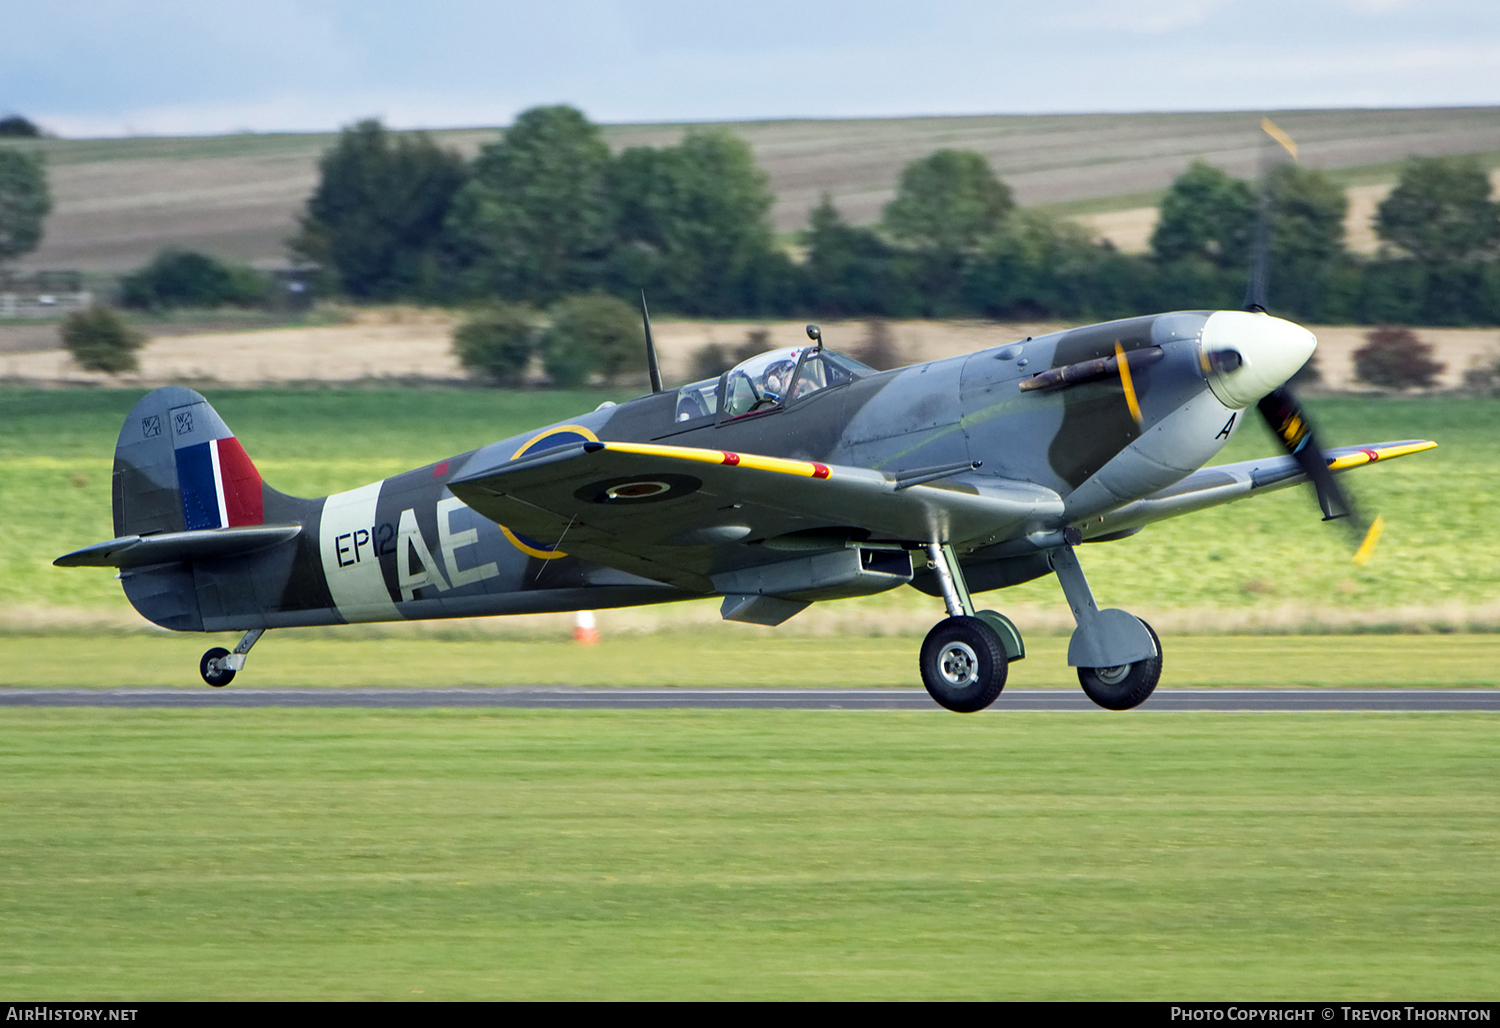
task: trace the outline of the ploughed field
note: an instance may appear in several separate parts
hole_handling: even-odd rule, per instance
[[[1218,633],[1493,629],[1500,621],[1500,491],[1493,467],[1500,401],[1442,396],[1396,400],[1340,396],[1308,403],[1330,445],[1423,437],[1439,441],[1437,450],[1352,472],[1346,478],[1365,507],[1383,512],[1388,526],[1374,559],[1362,569],[1349,563],[1350,541],[1338,525],[1323,524],[1307,489],[1293,489],[1151,526],[1132,539],[1084,547],[1080,554],[1100,601],[1138,613],[1165,635]],[[56,555],[111,537],[110,475],[114,438],[137,392],[0,390],[0,523],[6,526],[7,544],[0,553],[0,628],[20,630],[142,625],[107,570],[52,568]],[[318,495],[343,490],[594,408],[605,393],[414,390],[210,391],[209,396],[270,483],[293,494]],[[715,627],[749,643],[783,635],[922,635],[941,614],[941,603],[906,588],[878,596],[818,605],[773,632],[737,625]],[[1060,590],[1050,578],[982,596],[1033,635],[1072,627]],[[599,614],[604,633],[717,623],[715,600]],[[1253,418],[1224,451],[1224,461],[1277,453],[1270,435]],[[566,616],[490,620],[482,625],[531,635],[567,633]],[[469,631],[473,626],[446,624],[439,629]]]
[[[891,196],[902,166],[939,148],[969,148],[982,153],[1025,206],[1100,201],[1107,210],[1147,206],[1193,159],[1202,157],[1241,177],[1253,177],[1262,140],[1259,112],[946,117],[732,123],[724,126],[749,142],[777,197],[771,216],[779,232],[800,231],[823,192],[831,193],[847,217],[856,222],[874,222]],[[317,159],[336,139],[332,134],[244,134],[213,137],[53,140],[5,144],[44,151],[56,202],[42,247],[27,258],[26,266],[120,271],[139,266],[164,245],[195,249],[238,260],[281,259],[302,205],[317,183]],[[1382,181],[1395,181],[1396,170],[1379,167],[1415,155],[1500,152],[1500,108],[1268,112],[1298,141],[1303,162],[1325,169],[1378,169]],[[611,147],[674,144],[688,127],[680,125],[618,125],[602,129]],[[440,141],[470,155],[500,134],[496,128],[434,132]]]

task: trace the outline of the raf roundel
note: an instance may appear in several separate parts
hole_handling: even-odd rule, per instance
[[[636,478],[612,478],[587,485],[575,491],[574,496],[584,502],[615,505],[654,503],[677,499],[694,493],[702,487],[702,481],[697,477],[680,474],[661,474],[648,479]]]
[[[533,436],[513,453],[512,459],[518,459],[530,453],[540,452],[580,442],[598,442],[597,436],[588,428],[571,424],[546,430]],[[502,534],[514,547],[528,556],[543,560],[560,559],[568,555],[562,550],[516,532],[503,524],[498,526]]]

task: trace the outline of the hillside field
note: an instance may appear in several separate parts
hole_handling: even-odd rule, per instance
[[[1082,215],[1155,206],[1155,197],[1194,159],[1203,158],[1242,178],[1254,176],[1262,143],[1259,119],[1268,112],[1299,142],[1301,159],[1311,166],[1339,171],[1349,185],[1393,183],[1399,161],[1411,155],[1500,152],[1500,108],[946,117],[729,123],[721,126],[610,125],[603,132],[612,147],[673,144],[690,128],[724,127],[746,139],[768,176],[776,199],[771,218],[778,232],[798,232],[823,192],[831,194],[847,218],[859,224],[876,221],[904,164],[940,148],[968,148],[982,153],[1025,206],[1043,205]],[[246,134],[224,136],[62,140],[0,144],[41,150],[48,159],[55,204],[43,244],[23,266],[115,273],[138,266],[163,246],[187,247],[243,261],[282,259],[299,210],[316,183],[318,157],[334,142],[334,134]],[[497,128],[476,128],[433,133],[440,141],[469,155],[500,135]]]

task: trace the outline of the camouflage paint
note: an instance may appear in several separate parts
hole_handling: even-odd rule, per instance
[[[254,552],[132,570],[121,576],[129,599],[145,617],[172,629],[215,630],[573,610],[669,601],[712,591],[710,577],[789,559],[787,553],[842,548],[847,540],[914,546],[930,541],[922,530],[881,538],[855,510],[790,506],[773,537],[736,522],[735,503],[723,503],[716,518],[651,536],[666,521],[644,506],[630,537],[614,541],[560,507],[548,517],[562,528],[545,539],[523,535],[475,511],[452,493],[448,483],[552,451],[572,453],[590,440],[700,448],[829,465],[839,474],[892,475],[981,461],[983,466],[913,488],[932,505],[998,496],[1020,511],[1036,496],[1035,516],[995,533],[969,522],[963,538],[951,538],[976,589],[1002,587],[1049,572],[1025,536],[1079,526],[1087,535],[1123,530],[1112,515],[1181,480],[1220,449],[1238,424],[1211,392],[1200,366],[1199,339],[1207,312],[1183,312],[1096,325],[1012,343],[961,357],[860,377],[762,412],[677,423],[674,390],[600,409],[334,496],[299,500],[265,485],[226,425],[199,394],[176,386],[154,391],[141,400],[122,426],[112,486],[117,537],[256,523],[300,526],[297,538]],[[1132,371],[1140,418],[1133,415],[1118,375],[1050,390],[1021,391],[1018,383],[1041,371],[1114,355],[1117,346],[1126,353],[1161,346],[1162,359]],[[691,548],[706,571],[669,586],[645,557],[652,547]],[[618,546],[617,566],[580,559],[567,551],[570,530],[577,545]],[[628,482],[606,476],[576,485],[585,504]],[[657,498],[668,502],[699,487],[666,482]],[[656,477],[692,480],[690,467]],[[658,486],[636,483],[646,499]]]

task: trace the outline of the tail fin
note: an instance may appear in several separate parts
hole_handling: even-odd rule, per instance
[[[191,389],[166,386],[150,392],[135,405],[122,428],[115,452],[113,483],[114,530],[117,537],[213,528],[259,525],[265,523],[265,485],[249,456],[205,398]]]

